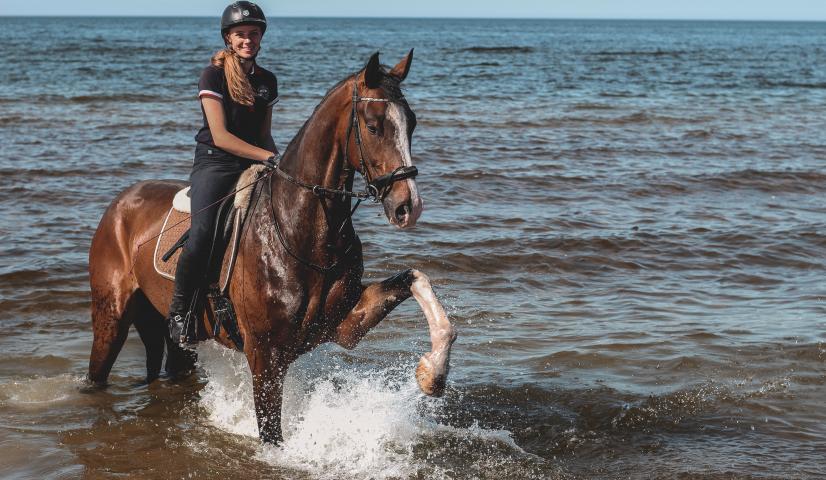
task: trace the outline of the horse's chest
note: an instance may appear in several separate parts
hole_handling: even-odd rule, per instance
[[[316,289],[311,289],[307,292],[306,307],[300,316],[297,334],[303,344],[310,348],[330,340],[335,334],[337,327],[349,314],[360,293],[360,282],[346,276],[333,282],[322,285],[318,285]]]

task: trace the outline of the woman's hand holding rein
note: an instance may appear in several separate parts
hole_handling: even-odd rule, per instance
[[[271,156],[266,160],[263,163],[265,167],[269,170],[273,170],[277,168],[280,158],[280,156],[276,153],[276,154]]]

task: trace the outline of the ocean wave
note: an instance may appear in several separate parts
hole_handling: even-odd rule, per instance
[[[653,113],[644,111],[639,111],[634,113],[615,117],[584,117],[571,117],[564,119],[568,121],[585,122],[594,124],[615,125],[631,125],[655,123],[657,124],[672,125],[703,123],[707,122],[709,118],[705,116],[679,116],[681,117]]]
[[[477,63],[471,63],[458,65],[458,67],[462,68],[473,67],[498,67],[503,65],[498,62],[479,62]]]
[[[608,57],[672,57],[677,58],[690,53],[689,51],[681,50],[665,50],[658,49],[654,50],[628,50],[624,51],[620,50],[607,50],[590,53],[591,56]]]
[[[28,103],[54,105],[55,104],[79,104],[102,103],[117,103],[121,104],[136,103],[157,103],[175,101],[181,100],[181,97],[172,98],[155,95],[150,95],[135,93],[124,93],[120,94],[108,93],[102,93],[93,95],[57,95],[51,94],[35,95],[27,98],[15,99],[9,99],[9,103]]]
[[[0,360],[0,374],[11,376],[15,376],[19,373],[21,364],[25,365],[28,372],[35,374],[60,375],[69,370],[72,365],[72,360],[64,356],[48,355],[16,355],[7,353]],[[5,325],[6,329],[12,325]]]
[[[593,110],[616,110],[619,106],[602,103],[581,102],[572,105],[571,108],[573,110],[586,110],[584,111]]]
[[[26,380],[5,382],[0,385],[0,404],[10,405],[17,408],[36,409],[46,409],[53,408],[55,404],[76,401],[81,394],[80,389],[84,383],[84,377],[67,374],[63,374],[52,377],[39,377]]]
[[[710,129],[696,129],[685,132],[682,136],[682,138],[687,139],[706,139],[710,138],[714,136],[714,131]]]
[[[24,117],[17,115],[10,115],[8,116],[0,117],[0,126],[20,124],[28,120]]]
[[[711,175],[697,175],[692,178],[705,188],[736,189],[750,188],[768,192],[816,193],[822,191],[822,187],[826,181],[826,173],[820,171],[804,170],[799,171],[789,170],[778,171],[774,170],[766,170],[747,169]]]
[[[470,241],[455,245],[455,248],[443,248],[445,252],[437,256],[429,255],[409,254],[399,259],[419,266],[424,271],[483,274],[504,274],[516,271],[523,273],[590,273],[618,271],[636,271],[647,268],[643,260],[626,258],[617,255],[618,252],[638,252],[646,249],[638,240],[601,238],[593,239],[551,238],[545,241],[524,241],[517,239],[502,239],[491,242],[487,247]],[[392,268],[392,263],[386,266]]]
[[[788,88],[811,89],[826,89],[826,82],[807,82],[785,81],[773,81],[765,79],[761,79],[760,84],[762,86],[772,88]]]
[[[94,173],[104,173],[112,175],[117,175],[117,171],[106,170],[102,168],[98,171],[87,168],[82,169],[78,168],[40,168],[36,167],[32,168],[27,168],[0,168],[0,175],[7,179],[12,180],[26,181],[35,178],[62,178],[83,177],[85,178]]]
[[[510,53],[531,53],[535,50],[533,47],[523,46],[475,46],[473,47],[464,48],[459,50],[460,52],[481,53],[505,54]]]
[[[653,177],[642,186],[634,185],[631,189],[632,195],[640,197],[651,196],[660,196],[666,193],[675,194],[691,194],[699,192],[706,194],[712,191],[752,190],[769,193],[808,193],[815,194],[820,192],[826,180],[826,173],[813,170],[767,170],[746,169],[708,174],[682,175],[670,175],[666,178]]]
[[[520,290],[531,286],[517,279],[524,274],[569,274],[608,275],[619,272],[668,272],[705,271],[723,284],[762,288],[785,285],[783,277],[773,271],[765,271],[764,267],[784,269],[788,272],[809,270],[822,267],[826,240],[816,235],[816,229],[800,229],[750,230],[726,228],[716,228],[705,231],[663,231],[647,227],[627,229],[627,233],[594,235],[588,223],[580,233],[565,235],[550,232],[567,232],[571,230],[563,223],[551,223],[533,233],[515,232],[510,235],[499,235],[495,238],[475,240],[471,234],[454,241],[431,241],[427,252],[410,251],[380,262],[375,267],[392,270],[412,264],[425,271],[437,273],[505,275],[512,279],[511,287]],[[502,227],[493,221],[487,228]],[[478,284],[473,287],[483,289],[491,287]],[[526,225],[523,230],[533,230]]]
[[[92,50],[95,56],[106,56],[110,55],[115,56],[153,56],[157,58],[163,57],[166,52],[165,48],[161,46],[149,46],[142,42],[137,41],[121,42],[113,41],[107,38],[105,42],[96,41]],[[70,54],[76,55],[90,51],[89,43],[86,41],[67,41],[59,43],[52,44],[49,49],[49,54],[53,56],[57,55]],[[185,46],[183,44],[179,52],[182,56],[197,55],[203,57],[209,54],[198,48]]]
[[[593,448],[609,447],[630,452],[645,448],[649,441],[648,435],[679,434],[728,435],[749,433],[761,416],[763,403],[754,399],[783,398],[792,387],[786,377],[780,376],[750,385],[737,385],[730,382],[708,381],[661,393],[646,395],[635,394],[604,386],[585,388],[541,387],[537,385],[480,385],[463,388],[461,405],[449,398],[443,413],[459,424],[477,421],[484,428],[503,428],[515,432],[514,440],[525,450],[548,458],[563,454],[580,454]],[[801,433],[798,438],[809,436]]]
[[[642,111],[613,116],[602,114],[587,115],[586,111],[603,112],[618,111],[619,107],[600,104],[576,104],[571,110],[584,112],[580,115],[570,115],[549,116],[534,118],[473,118],[443,115],[429,117],[419,121],[419,125],[432,128],[441,127],[454,128],[464,130],[494,129],[510,132],[519,132],[525,129],[548,129],[579,128],[604,125],[611,126],[628,126],[653,124],[670,125],[682,125],[705,124],[711,119],[704,115],[686,116],[674,116]],[[693,136],[701,129],[694,129]],[[693,138],[691,132],[687,138]]]
[[[647,98],[648,94],[644,93],[627,91],[602,91],[597,94],[599,97],[616,98]]]

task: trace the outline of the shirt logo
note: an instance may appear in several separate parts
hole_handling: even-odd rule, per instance
[[[258,88],[257,95],[258,96],[265,98],[267,98],[269,94],[269,89],[265,86],[263,85]]]

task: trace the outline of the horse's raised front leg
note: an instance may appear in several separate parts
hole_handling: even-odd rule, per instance
[[[265,341],[252,342],[247,340],[245,350],[252,376],[254,401],[260,438],[263,442],[275,444],[282,442],[281,412],[283,393],[283,381],[289,362],[285,360],[269,342]]]
[[[338,327],[335,342],[347,348],[354,348],[362,337],[400,303],[412,295],[417,301],[425,314],[429,327],[431,342],[431,351],[422,356],[416,371],[416,377],[421,390],[428,395],[438,396],[443,393],[448,373],[451,347],[457,336],[455,328],[450,322],[443,307],[435,296],[427,276],[416,270],[408,270],[383,281],[365,287],[357,304]]]

